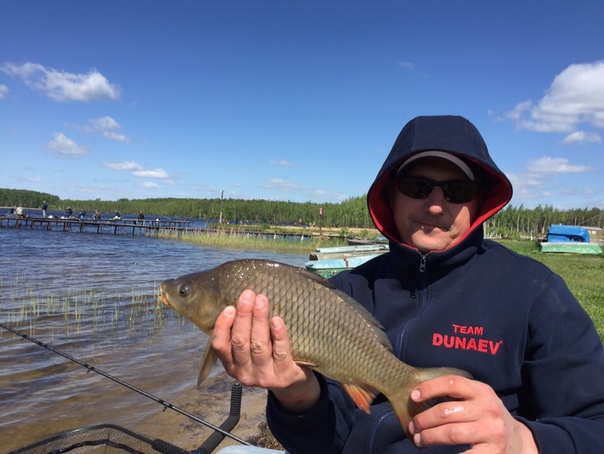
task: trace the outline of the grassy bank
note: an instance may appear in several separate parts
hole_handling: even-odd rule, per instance
[[[285,252],[296,252],[304,254],[314,252],[316,248],[341,246],[347,244],[347,237],[352,236],[363,238],[376,238],[379,234],[377,230],[357,229],[313,228],[279,227],[266,227],[258,234],[257,229],[253,231],[245,226],[241,226],[234,228],[225,228],[216,232],[192,233],[174,233],[167,231],[160,233],[160,238],[167,239],[177,239],[187,242],[212,247],[221,247],[233,249],[271,250]]]

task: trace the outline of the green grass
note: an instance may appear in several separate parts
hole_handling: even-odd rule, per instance
[[[541,253],[538,247],[534,242],[526,241],[501,241],[504,245],[517,252],[531,257],[543,263],[563,278],[576,298],[592,319],[601,337],[604,342],[604,254],[600,255],[569,254],[561,253]]]
[[[104,289],[76,289],[69,286],[65,293],[42,293],[34,282],[22,277],[16,277],[19,289],[25,289],[24,296],[14,295],[10,298],[12,309],[2,314],[4,321],[27,328],[30,335],[34,335],[39,322],[51,321],[53,335],[64,335],[94,332],[105,330],[108,326],[115,330],[128,329],[144,329],[148,331],[156,331],[163,327],[165,307],[157,296],[156,285],[149,289],[132,288],[129,295],[117,290],[109,292]]]
[[[301,240],[286,239],[277,233],[264,236],[260,236],[253,234],[237,232],[227,232],[213,234],[185,233],[176,234],[167,231],[158,236],[163,239],[177,239],[185,242],[212,247],[218,247],[234,249],[269,250],[280,252],[307,253],[314,252],[316,248],[340,246],[348,244],[345,237],[330,237],[308,236]]]

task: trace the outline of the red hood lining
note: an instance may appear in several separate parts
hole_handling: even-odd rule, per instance
[[[388,184],[392,170],[398,167],[395,165],[388,170],[380,180],[376,182],[370,190],[368,196],[368,206],[371,217],[377,229],[387,238],[397,243],[403,243],[398,233],[389,201]],[[512,188],[505,178],[490,169],[483,167],[481,168],[487,172],[490,181],[496,182],[487,190],[487,194],[480,208],[480,211],[469,230],[460,240],[461,241],[479,225],[483,223],[504,207],[510,201],[512,194]]]

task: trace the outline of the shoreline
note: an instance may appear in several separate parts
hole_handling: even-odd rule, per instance
[[[348,238],[356,237],[361,238],[378,238],[379,232],[375,229],[348,228],[344,229],[336,228],[303,228],[292,226],[272,226],[264,229],[262,236],[249,233],[244,226],[234,226],[230,228],[221,228],[214,232],[208,232],[174,233],[166,232],[159,235],[160,239],[174,240],[214,247],[223,247],[237,249],[250,249],[271,250],[283,252],[292,252],[309,254],[315,252],[317,248],[343,246],[347,245]],[[279,235],[300,236],[300,240],[290,239],[279,237]]]

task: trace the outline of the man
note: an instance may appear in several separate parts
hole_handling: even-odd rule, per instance
[[[450,116],[416,117],[404,127],[368,193],[368,209],[377,228],[390,240],[390,251],[355,269],[335,276],[331,282],[365,306],[383,325],[397,357],[416,367],[450,366],[470,371],[475,380],[452,375],[420,384],[411,394],[411,399],[420,402],[442,397],[449,398],[414,417],[408,428],[413,437],[407,438],[387,399],[377,396],[368,414],[356,408],[340,384],[293,363],[285,327],[280,317],[269,320],[266,296],[243,292],[236,308],[226,308],[216,322],[212,343],[227,372],[245,385],[269,388],[267,419],[276,438],[292,453],[417,453],[416,445],[428,453],[562,453],[585,454],[604,452],[604,360],[602,344],[593,324],[562,280],[543,265],[483,237],[483,223],[510,202],[513,187],[493,161],[479,132],[466,118]]]

